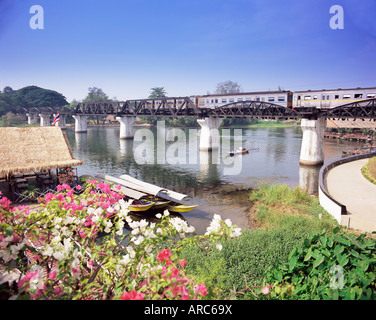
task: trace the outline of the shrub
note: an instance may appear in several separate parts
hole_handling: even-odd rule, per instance
[[[367,238],[365,234],[356,237],[343,232],[339,232],[340,228],[336,228],[332,236],[322,233],[304,241],[304,246],[297,247],[288,255],[288,261],[271,268],[266,279],[270,289],[268,298],[287,299],[326,299],[343,299],[347,300],[364,299],[376,299],[376,241],[372,238]]]

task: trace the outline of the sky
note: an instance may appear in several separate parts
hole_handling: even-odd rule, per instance
[[[169,97],[187,96],[214,93],[217,83],[229,80],[237,82],[245,92],[282,89],[287,90],[326,89],[364,87],[376,87],[376,0],[214,0],[73,0],[0,0],[0,91],[7,85],[17,90],[30,84],[62,93],[70,103],[73,99],[80,101],[87,96],[89,87],[100,87],[109,97],[121,100],[147,98],[152,87],[164,87]],[[343,9],[344,29],[331,29],[330,22],[338,12],[329,13],[332,5],[340,5]],[[43,8],[43,29],[33,29],[38,12],[29,12],[34,4]]]

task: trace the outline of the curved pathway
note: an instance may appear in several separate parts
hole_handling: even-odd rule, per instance
[[[348,212],[348,216],[342,216],[342,220],[341,224],[356,229],[366,232],[376,231],[376,185],[368,181],[361,173],[361,168],[367,163],[368,159],[362,159],[343,164],[340,165],[330,170],[327,175],[327,187],[328,191],[333,198],[342,204],[346,206]]]

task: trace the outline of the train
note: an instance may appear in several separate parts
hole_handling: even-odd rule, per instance
[[[349,103],[370,99],[375,99],[376,95],[376,87],[362,88],[357,88],[341,89],[343,88],[333,89],[312,90],[300,91],[281,90],[275,91],[243,92],[242,93],[226,94],[210,94],[191,97],[195,102],[197,108],[216,108],[228,104],[239,102],[243,102],[260,101],[272,103],[288,107],[288,108],[309,107],[315,107],[321,109],[329,109]]]

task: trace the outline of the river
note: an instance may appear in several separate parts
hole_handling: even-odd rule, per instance
[[[249,189],[256,188],[258,183],[265,180],[292,186],[300,185],[307,188],[313,194],[316,190],[319,167],[312,169],[300,167],[299,162],[302,134],[300,127],[259,127],[236,129],[220,129],[220,152],[207,152],[199,151],[199,135],[198,128],[192,128],[136,127],[134,140],[119,140],[119,126],[89,126],[87,133],[76,133],[69,127],[66,132],[75,158],[82,160],[84,164],[78,167],[78,175],[94,175],[103,173],[117,177],[122,174],[127,174],[144,181],[163,187],[190,195],[192,203],[199,204],[199,207],[183,215],[189,224],[195,227],[197,234],[203,234],[216,212],[224,219],[230,218],[233,223],[241,227],[249,227],[247,215],[250,205],[248,199]],[[361,143],[349,141],[325,140],[325,162],[341,157],[341,151],[359,147]],[[251,151],[247,154],[231,157],[226,153],[240,144]]]

